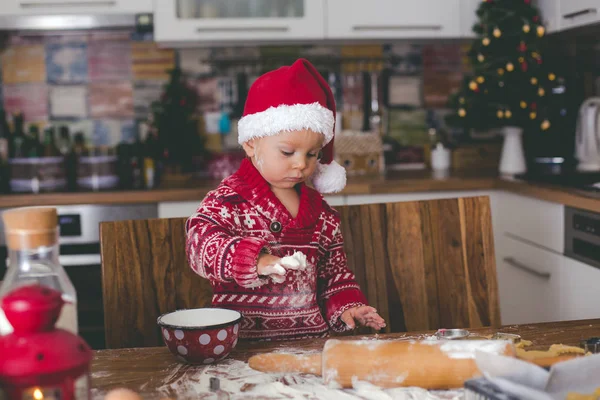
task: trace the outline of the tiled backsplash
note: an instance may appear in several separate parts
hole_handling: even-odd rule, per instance
[[[299,57],[309,58],[321,71],[338,72],[328,78],[337,95],[338,109],[344,114],[346,129],[352,123],[353,112],[362,107],[362,93],[361,72],[368,71],[378,74],[384,66],[392,69],[387,98],[392,105],[389,115],[389,131],[405,135],[400,141],[410,145],[426,139],[426,127],[436,120],[441,122],[447,95],[458,86],[467,67],[464,56],[465,44],[452,43],[432,45],[411,43],[358,46],[305,46],[185,49],[178,50],[160,49],[150,40],[140,38],[128,31],[89,31],[37,36],[13,36],[2,55],[2,73],[1,96],[6,111],[10,114],[22,111],[28,123],[62,125],[68,124],[73,132],[82,131],[91,145],[114,145],[134,138],[137,122],[148,117],[150,102],[159,99],[168,75],[166,71],[178,64],[189,77],[189,81],[200,94],[200,111],[204,114],[208,133],[214,133],[222,111],[240,110],[243,100],[237,98],[237,75],[244,71],[249,85],[261,73]]]

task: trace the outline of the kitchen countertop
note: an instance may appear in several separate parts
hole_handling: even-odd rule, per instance
[[[600,197],[587,192],[555,186],[528,183],[521,181],[500,179],[495,171],[470,171],[452,172],[448,177],[434,177],[431,171],[425,170],[416,171],[392,171],[378,177],[349,177],[347,186],[339,195],[394,194],[424,192],[482,190],[502,190],[586,210],[600,212]],[[218,185],[220,181],[189,179],[174,183],[166,184],[152,190],[136,190],[114,191],[29,194],[12,194],[0,196],[0,208],[49,205],[95,204],[125,204],[192,201],[200,201],[207,193]]]
[[[251,343],[241,341],[229,356],[227,361],[207,367],[190,365],[179,363],[166,347],[116,349],[95,351],[92,363],[92,391],[94,399],[102,399],[109,390],[116,388],[127,388],[141,394],[145,399],[186,398],[217,398],[216,394],[208,392],[209,377],[217,377],[224,382],[237,383],[243,390],[252,388],[264,374],[250,370],[245,364],[249,357],[255,354],[271,352],[286,352],[300,354],[321,351],[326,339],[310,339],[312,340]],[[487,328],[468,328],[472,332],[479,335],[488,335],[498,332],[518,334],[533,343],[526,350],[545,350],[553,344],[579,346],[580,341],[597,335],[600,328],[600,320],[582,320],[506,326],[499,329]],[[359,339],[378,340],[407,340],[422,339],[424,335],[432,335],[432,331],[358,336]],[[299,374],[287,373],[288,379],[279,379],[285,386],[306,382]],[[272,399],[289,398],[284,392],[264,396],[249,394],[243,398],[257,398],[268,397]],[[337,396],[316,396],[322,398],[360,398],[337,392]],[[227,384],[221,388],[226,392],[222,398],[227,398]],[[310,382],[321,382],[320,378],[315,377]],[[350,340],[358,338],[349,336],[341,339]],[[236,398],[242,397],[243,392],[238,392]],[[244,366],[243,371],[238,365]]]

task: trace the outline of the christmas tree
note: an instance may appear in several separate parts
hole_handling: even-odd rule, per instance
[[[192,172],[194,156],[204,156],[205,150],[203,141],[198,132],[197,106],[199,98],[196,91],[189,86],[180,68],[175,68],[169,71],[170,78],[166,85],[159,101],[154,102],[151,107],[152,112],[151,123],[158,135],[158,145],[165,151],[167,158],[166,162],[171,165],[175,164],[180,166],[183,172]]]
[[[468,55],[473,74],[467,75],[460,90],[449,99],[450,106],[454,111],[447,120],[448,125],[483,131],[504,126],[515,126],[523,128],[525,132],[547,132],[566,112],[562,105],[562,98],[565,90],[563,77],[559,76],[559,67],[555,60],[550,60],[544,51],[547,47],[546,31],[538,9],[528,0],[484,0],[477,9],[478,22],[474,25],[473,30],[477,35],[470,48]]]

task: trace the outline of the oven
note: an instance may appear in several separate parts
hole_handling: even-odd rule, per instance
[[[70,278],[77,292],[79,333],[93,349],[100,349],[105,348],[104,319],[102,293],[102,275],[100,249],[99,224],[104,221],[143,219],[158,218],[158,204],[96,205],[79,205],[57,206],[60,229],[59,245],[60,249],[60,262]],[[7,252],[3,226],[0,228],[0,281],[6,272]]]
[[[593,267],[600,268],[600,213],[591,212],[570,207],[565,207],[565,255],[589,265]]]

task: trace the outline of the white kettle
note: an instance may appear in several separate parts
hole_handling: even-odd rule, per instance
[[[592,97],[585,100],[580,107],[577,121],[575,145],[575,156],[578,161],[577,170],[583,172],[600,171],[600,97]]]

